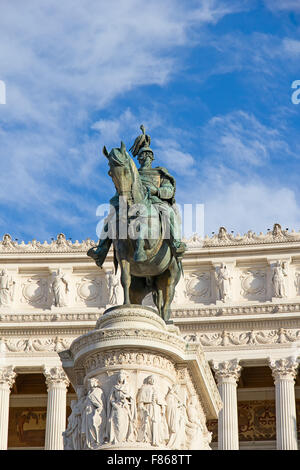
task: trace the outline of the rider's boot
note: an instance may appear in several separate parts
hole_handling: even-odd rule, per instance
[[[87,255],[93,258],[98,266],[102,267],[108,252],[113,241],[109,238],[108,238],[101,240],[101,241],[97,247],[93,247],[88,250]]]

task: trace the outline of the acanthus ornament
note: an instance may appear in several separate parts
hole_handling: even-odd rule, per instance
[[[216,377],[218,382],[225,380],[231,380],[235,382],[237,382],[239,379],[241,372],[242,367],[239,365],[239,361],[236,357],[234,359],[221,362],[216,361],[212,360],[212,366],[215,372]]]
[[[48,389],[56,385],[63,385],[67,387],[68,386],[70,382],[62,367],[47,367],[45,366],[43,371]]]
[[[275,381],[284,380],[295,380],[297,375],[297,370],[299,365],[299,361],[294,357],[290,357],[282,359],[276,360],[269,358],[269,365],[272,370],[272,374]]]
[[[0,367],[0,385],[7,385],[10,389],[13,385],[15,380],[16,375],[17,375],[15,371],[13,366],[8,366],[6,367]]]

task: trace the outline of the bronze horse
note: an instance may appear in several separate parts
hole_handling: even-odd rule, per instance
[[[119,238],[117,234],[113,241],[115,266],[121,265],[121,283],[124,293],[124,305],[131,304],[137,304],[141,305],[144,298],[148,293],[152,292],[153,300],[158,310],[159,315],[166,321],[170,318],[170,306],[174,296],[176,286],[180,278],[182,270],[181,261],[173,254],[169,240],[165,237],[165,233],[161,223],[159,223],[158,237],[144,240],[147,259],[142,262],[135,261],[134,256],[137,240],[127,235],[127,238]],[[107,158],[110,169],[109,174],[112,179],[119,197],[121,196],[126,199],[128,221],[133,221],[132,208],[140,203],[147,207],[148,213],[151,209],[146,190],[142,184],[139,173],[133,160],[129,155],[122,141],[120,148],[114,148],[108,153],[105,146],[102,151]]]

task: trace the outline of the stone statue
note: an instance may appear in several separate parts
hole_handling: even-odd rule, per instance
[[[231,291],[231,278],[229,274],[226,266],[222,263],[220,267],[216,267],[215,270],[215,276],[217,291],[218,300],[222,300],[224,302],[228,300],[229,300]]]
[[[103,401],[104,396],[97,379],[92,378],[88,380],[88,391],[85,399],[83,408],[81,429],[82,439],[84,443],[84,448],[91,449],[95,449],[105,442],[105,433],[106,413]]]
[[[77,393],[78,400],[71,400],[71,406],[72,412],[68,419],[68,425],[66,430],[63,434],[64,444],[64,450],[79,450],[83,448],[82,435],[82,414],[84,410],[85,402],[86,397],[85,396],[83,388],[78,388]]]
[[[53,282],[52,283],[52,289],[54,296],[54,305],[57,307],[63,307],[67,305],[66,295],[69,290],[67,281],[65,278],[65,274],[61,272],[63,271],[59,268]]]
[[[203,449],[205,447],[204,443],[203,434],[203,428],[200,421],[199,407],[196,396],[194,394],[188,399],[186,413],[187,411],[186,430],[186,435],[187,439],[188,449],[195,450]]]
[[[155,383],[155,379],[153,375],[145,378],[143,385],[139,390],[137,396],[137,409],[139,421],[139,428],[137,438],[138,442],[147,442],[154,446],[164,445],[166,440],[168,439],[168,432],[165,415],[166,402],[158,397],[157,389],[154,384]]]
[[[174,296],[175,287],[179,280],[182,273],[182,266],[181,261],[186,245],[181,241],[180,228],[181,224],[175,201],[176,182],[167,169],[161,167],[151,168],[154,157],[153,151],[150,147],[150,136],[145,134],[145,128],[141,126],[143,134],[136,139],[134,144],[131,148],[133,156],[137,156],[140,166],[139,171],[127,152],[123,141],[120,148],[114,148],[109,152],[104,146],[103,153],[107,157],[110,169],[109,173],[113,180],[117,192],[110,201],[111,211],[104,226],[98,246],[90,248],[87,254],[93,258],[98,266],[102,266],[112,242],[114,246],[114,254],[115,268],[120,264],[121,272],[121,282],[124,292],[124,304],[137,304],[142,305],[142,301],[148,293],[152,292],[156,306],[161,317],[167,322],[170,315],[170,306]]]
[[[117,382],[113,387],[108,399],[107,408],[107,425],[106,432],[109,444],[116,444],[134,440],[136,412],[135,400],[128,390],[128,382],[127,384],[128,376],[124,371],[120,371],[117,376]]]
[[[286,296],[285,287],[285,282],[284,280],[287,275],[286,268],[286,263],[284,262],[277,261],[274,268],[273,269],[273,274],[272,279],[274,294],[275,297],[281,298]]]
[[[107,283],[109,295],[109,299],[108,303],[111,305],[117,305],[119,302],[119,294],[120,284],[118,276],[113,273],[114,272],[109,272],[107,275]]]
[[[0,276],[0,305],[7,306],[13,299],[15,283],[9,276],[6,269],[2,269]]]
[[[175,384],[170,387],[168,392],[166,396],[166,415],[169,432],[170,438],[169,436],[168,447],[174,449],[180,449],[184,446],[185,442],[185,434],[186,414],[185,405],[179,394],[180,386]]]
[[[82,445],[81,438],[81,417],[82,409],[80,399],[77,400],[71,400],[71,406],[72,412],[68,419],[68,425],[66,430],[63,434],[64,446],[64,450],[80,450]]]

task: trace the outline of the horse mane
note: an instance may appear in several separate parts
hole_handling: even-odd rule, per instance
[[[139,203],[143,201],[145,196],[145,190],[142,184],[139,173],[135,164],[134,160],[128,155],[129,159],[128,160],[133,181],[132,186],[132,194],[133,200],[135,203]]]

